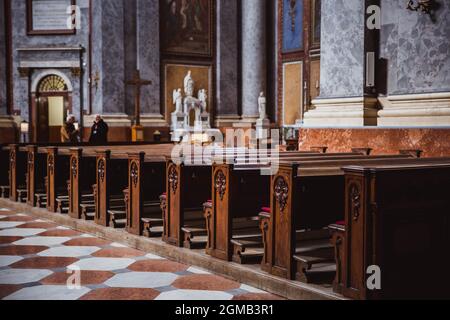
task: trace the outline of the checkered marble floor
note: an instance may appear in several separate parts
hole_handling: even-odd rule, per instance
[[[24,213],[16,212],[6,208],[0,208],[0,299],[11,300],[182,300],[264,300],[280,299],[278,297],[252,287],[235,282],[194,267],[167,260],[155,255],[130,248],[60,226],[48,221],[40,220]]]

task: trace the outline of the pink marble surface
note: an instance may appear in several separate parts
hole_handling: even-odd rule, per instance
[[[328,152],[348,152],[351,148],[368,147],[373,148],[373,154],[389,154],[396,153],[400,150],[409,149],[419,149],[423,151],[423,157],[450,156],[450,129],[430,129],[428,128],[406,129],[340,129],[311,128],[311,129],[300,129],[299,146],[300,150],[308,150],[312,147],[317,146],[328,146]]]

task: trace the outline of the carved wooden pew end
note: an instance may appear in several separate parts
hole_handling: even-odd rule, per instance
[[[81,215],[82,219],[87,220],[94,220],[95,216],[95,204],[82,204],[80,205],[81,209]]]
[[[233,233],[231,241],[233,248],[232,262],[233,261],[240,264],[260,264],[263,257],[264,251],[264,246],[262,236],[259,227],[259,215],[254,217],[241,218],[233,219]],[[261,214],[270,214],[270,208],[262,208]]]
[[[161,237],[163,230],[163,219],[151,218],[143,218],[141,219],[143,234],[143,236],[150,238],[155,237]]]
[[[47,194],[45,193],[37,193],[36,195],[35,193],[36,203],[36,207],[41,208],[46,208],[47,200]]]
[[[207,238],[207,233],[206,229],[202,228],[184,227],[182,229],[184,235],[184,239],[183,246],[188,249],[204,249],[206,248]]]
[[[324,246],[323,248],[304,253],[296,254],[294,256],[294,260],[296,263],[296,269],[295,280],[306,283],[330,283],[334,279],[336,272],[336,264],[334,263],[333,250],[331,246],[328,247]]]
[[[208,253],[209,255],[211,250],[212,244],[212,239],[213,231],[211,230],[212,226],[212,218],[213,212],[212,201],[208,201],[203,204],[203,215],[205,219],[205,223],[207,238],[206,247],[205,247],[207,255]]]
[[[142,235],[149,238],[154,237],[161,237],[163,232],[163,221],[161,209],[161,202],[150,201],[143,204],[143,216],[140,221],[141,225]]]
[[[22,203],[26,203],[27,201],[27,190],[25,189],[17,189],[17,202]]]
[[[10,190],[9,186],[0,186],[0,194],[1,198],[9,198],[9,190]]]
[[[345,221],[341,221],[333,224],[328,227],[330,231],[331,235],[331,243],[334,249],[334,252],[336,264],[336,273],[335,278],[333,282],[333,291],[337,293],[342,294],[343,289],[342,279],[343,279],[342,275],[342,271],[344,258],[345,236]]]
[[[116,229],[117,228],[125,228],[126,226],[126,212],[127,211],[118,209],[116,210],[108,210],[108,214],[110,219],[109,224],[109,226]]]
[[[194,209],[191,211],[185,211],[185,224],[181,228],[183,235],[183,247],[190,249],[205,249],[208,241],[208,232],[206,228],[206,222],[203,218],[204,216],[205,204],[202,210],[198,209]],[[211,203],[211,201],[207,201],[206,204]]]
[[[262,241],[262,236],[256,236],[252,238],[248,237],[243,239],[235,238],[231,240],[233,247],[233,252],[232,261],[241,264],[257,264],[261,263],[263,256],[264,251]]]

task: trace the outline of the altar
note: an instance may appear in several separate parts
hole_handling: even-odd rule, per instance
[[[201,143],[212,141],[221,134],[220,130],[211,128],[211,121],[207,103],[208,99],[208,93],[206,89],[199,89],[196,98],[195,95],[195,83],[190,70],[185,77],[183,82],[184,90],[180,88],[173,91],[173,103],[175,106],[175,110],[171,115],[171,140],[175,142],[192,143],[200,142]]]

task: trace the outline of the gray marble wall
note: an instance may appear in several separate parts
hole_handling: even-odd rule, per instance
[[[93,1],[93,70],[94,76],[98,69],[101,79],[97,89],[93,89],[93,110],[97,113],[111,114],[118,113],[134,115],[134,87],[125,85],[126,81],[131,80],[138,65],[143,79],[152,80],[152,85],[143,87],[141,91],[141,113],[149,115],[160,115],[160,76],[159,43],[159,2],[152,0],[110,0],[106,1]]]
[[[6,68],[6,58],[5,35],[5,13],[3,9],[4,7],[4,0],[0,0],[0,115],[5,115],[7,112],[7,98],[6,83],[7,79]]]
[[[24,48],[51,47],[78,47],[80,44],[86,48],[88,47],[88,0],[79,0],[77,3],[81,10],[81,29],[77,31],[75,35],[47,36],[31,36],[27,35],[27,22],[26,1],[11,1],[12,19],[12,36],[13,64],[12,68],[13,74],[13,89],[14,93],[13,102],[15,110],[20,110],[22,116],[26,119],[28,119],[30,101],[29,100],[29,79],[26,77],[21,77],[18,70],[21,62],[24,58],[22,53],[18,49]],[[40,52],[35,52],[25,58],[28,60],[49,61],[48,58],[49,53],[45,51]],[[79,86],[79,77],[73,76],[69,69],[60,69],[73,83],[74,89]],[[75,94],[73,98],[73,113],[79,116],[80,100],[79,94]],[[88,85],[88,78],[86,74],[83,83],[85,89],[84,104],[87,107],[88,99],[87,95]],[[37,77],[40,70],[31,70],[30,78]],[[87,53],[84,54],[85,60],[87,62]],[[85,69],[87,75],[88,70]],[[73,57],[70,59],[77,59]]]
[[[142,91],[141,102],[141,112],[144,114],[159,116],[162,112],[160,102],[160,49],[159,26],[159,1],[153,0],[137,0],[137,15],[139,54],[139,67],[142,78],[152,81],[152,85],[144,87]]]
[[[238,44],[239,38],[239,17],[238,13],[240,9],[239,0],[218,0],[217,3],[217,68],[217,94],[216,115],[238,115],[239,94],[238,90],[239,84],[239,49]]]
[[[349,97],[362,96],[364,91],[364,24],[364,1],[358,0],[322,0],[321,57],[321,91],[320,98]]]
[[[413,12],[405,9],[405,0],[382,0],[382,20],[380,56],[387,60],[387,80],[388,95],[450,91],[450,1],[444,0],[436,0],[440,8],[435,12],[434,23],[429,16],[419,12]]]
[[[92,42],[92,66],[94,75],[99,71],[100,80],[98,84],[98,88],[93,90],[93,112],[107,114],[122,113],[126,113],[125,104],[125,56],[124,39],[125,35],[124,30],[124,0],[110,0],[106,1],[93,1]]]

